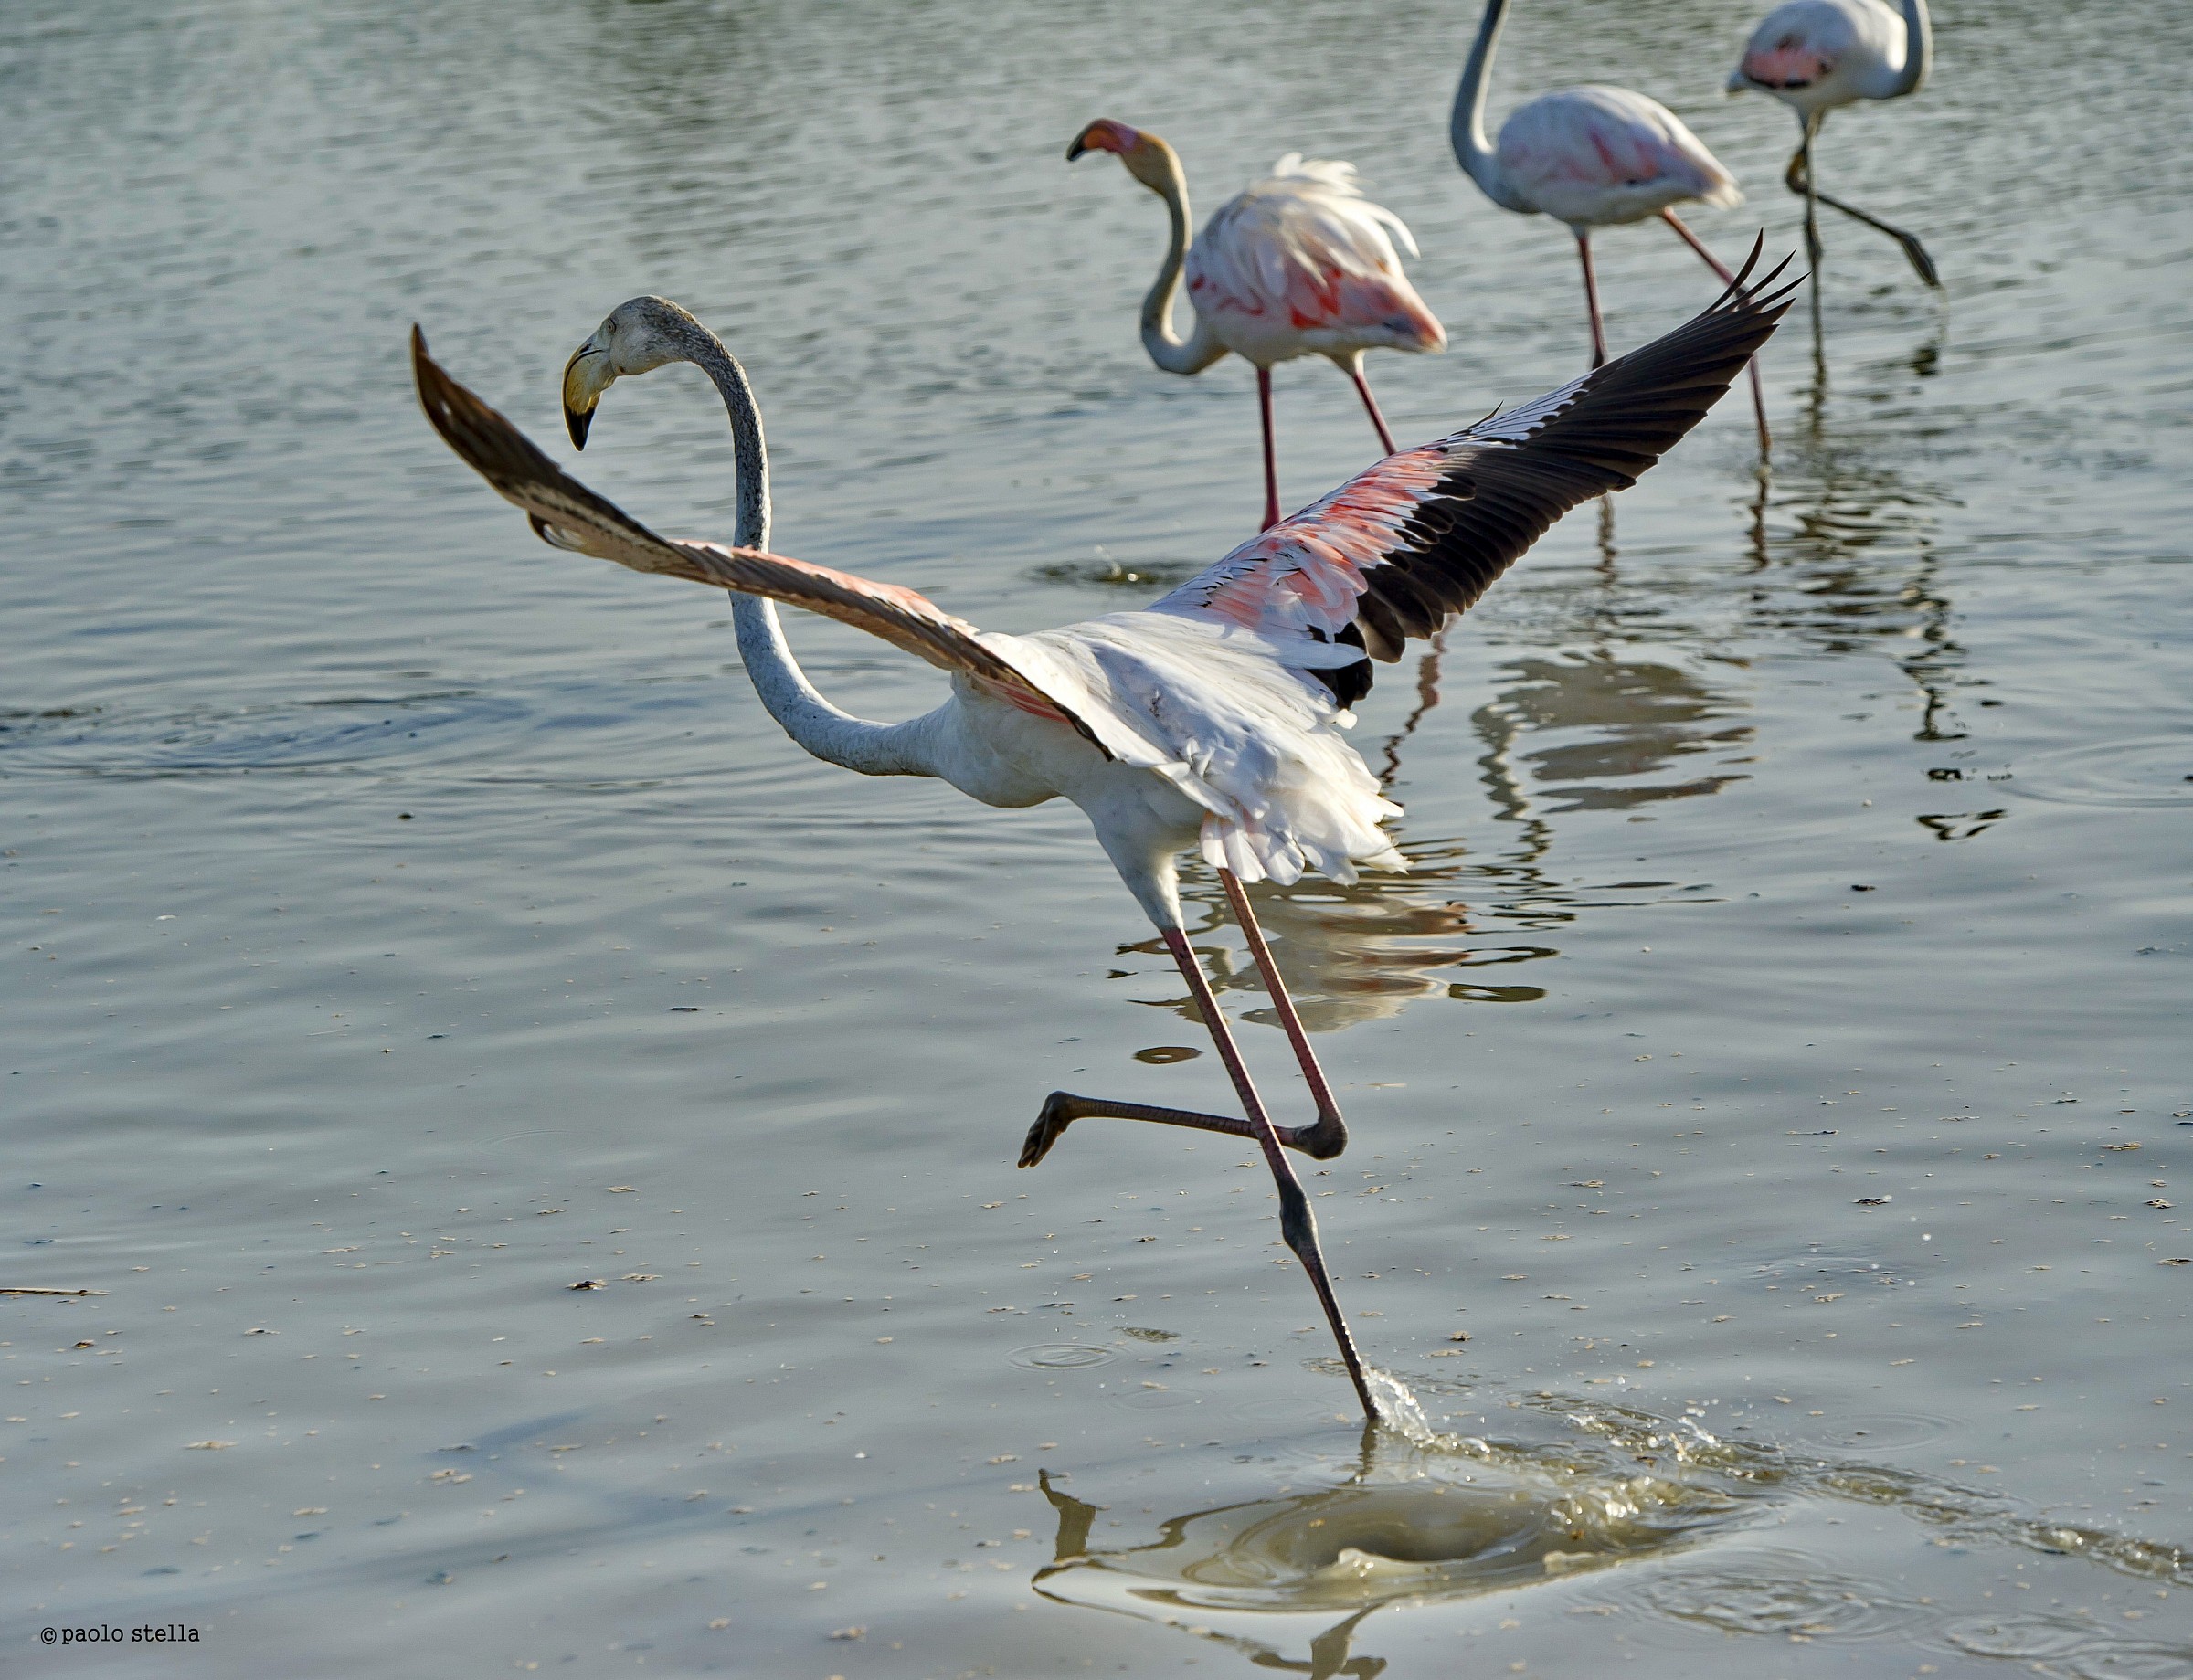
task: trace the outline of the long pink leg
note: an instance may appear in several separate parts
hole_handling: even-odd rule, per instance
[[[1163,938],[1178,964],[1236,1090],[1278,1189],[1282,1236],[1300,1262],[1316,1292],[1367,1418],[1376,1421],[1381,1415],[1370,1389],[1364,1368],[1339,1305],[1318,1242],[1314,1213],[1269,1119],[1227,1024],[1183,931],[1176,927],[1164,930]]]
[[[1347,370],[1372,421],[1387,456],[1398,453],[1394,440],[1363,375],[1360,356]]]
[[[1270,372],[1269,367],[1259,365],[1256,371],[1257,389],[1261,421],[1263,459],[1266,495],[1262,529],[1269,529],[1277,523],[1280,518],[1277,477]]]
[[[1735,276],[1680,219],[1670,207],[1663,207],[1659,215],[1726,285],[1734,285]],[[1762,378],[1758,359],[1755,354],[1748,360],[1749,379],[1753,401],[1762,458],[1771,452],[1771,436],[1764,408]]]
[[[1578,229],[1575,234],[1583,271],[1593,343],[1592,367],[1595,369],[1605,363],[1607,356],[1593,259],[1587,232]]]
[[[1236,920],[1241,925],[1310,1092],[1318,1118],[1308,1125],[1273,1128],[1282,1146],[1323,1161],[1342,1154],[1349,1141],[1346,1124],[1238,879],[1230,870],[1218,871]],[[1086,1097],[1061,1090],[1051,1093],[1026,1136],[1017,1165],[1026,1168],[1041,1162],[1075,1121],[1093,1117],[1116,1117],[1214,1132],[1244,1138],[1258,1138],[1256,1127],[1246,1119],[1176,1107]]]
[[[1241,926],[1313,1100],[1318,1118],[1312,1126],[1296,1129],[1295,1146],[1320,1160],[1336,1157],[1346,1147],[1347,1127],[1325,1074],[1312,1049],[1242,885],[1233,872],[1222,869],[1218,872],[1236,920]]]

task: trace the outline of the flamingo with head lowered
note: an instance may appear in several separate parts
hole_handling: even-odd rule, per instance
[[[1153,133],[1101,118],[1088,124],[1067,148],[1069,163],[1092,150],[1116,153],[1132,176],[1165,201],[1170,214],[1170,243],[1160,270],[1142,306],[1141,337],[1151,360],[1163,371],[1193,375],[1232,351],[1255,366],[1266,484],[1265,529],[1279,521],[1269,369],[1277,363],[1313,354],[1325,355],[1351,377],[1387,455],[1396,447],[1361,369],[1362,354],[1371,347],[1436,353],[1446,348],[1446,335],[1401,269],[1394,241],[1417,255],[1409,229],[1393,213],[1360,196],[1351,164],[1284,155],[1272,172],[1219,207],[1192,245],[1184,171],[1171,145]],[[1172,303],[1184,272],[1196,326],[1185,342],[1173,333]]]
[[[414,328],[414,375],[427,416],[445,440],[553,545],[732,591],[740,654],[766,709],[808,753],[864,775],[938,777],[984,804],[1014,808],[1065,796],[1086,812],[1102,847],[1178,964],[1243,1107],[1240,1116],[1051,1094],[1024,1142],[1020,1165],[1036,1165],[1075,1120],[1114,1115],[1253,1139],[1277,1181],[1283,1234],[1315,1288],[1367,1416],[1381,1415],[1369,1377],[1336,1301],[1309,1206],[1284,1150],[1328,1159],[1345,1146],[1347,1127],[1254,917],[1243,883],[1404,867],[1382,823],[1399,814],[1341,733],[1370,682],[1369,658],[1389,660],[1467,608],[1570,505],[1630,484],[1701,417],[1789,304],[1762,283],[1735,287],[1682,328],[1536,401],[1380,462],[1148,607],[1032,635],[984,633],[906,590],[770,553],[768,480],[761,423],[743,369],[715,336],[675,303],[640,297],[618,308],[569,360],[563,387],[571,436],[582,442],[599,397],[614,380],[681,361],[696,364],[718,387],[730,418],[737,474],[733,543],[665,540],[568,476],[512,425],[440,368]],[[1316,1115],[1308,1125],[1275,1127],[1183,929],[1176,861],[1191,850],[1216,870],[1307,1083]],[[797,605],[859,627],[950,673],[952,692],[934,712],[895,725],[853,718],[818,693],[787,646],[775,603]]]
[[[1501,125],[1497,145],[1487,135],[1484,115],[1491,67],[1510,0],[1488,0],[1457,93],[1450,120],[1450,142],[1462,168],[1496,205],[1522,214],[1545,214],[1567,225],[1577,241],[1590,324],[1594,367],[1606,361],[1606,351],[1590,240],[1592,229],[1659,217],[1728,284],[1731,272],[1675,213],[1674,205],[1690,200],[1726,209],[1743,202],[1736,180],[1677,115],[1658,101],[1628,90],[1590,83],[1541,94],[1515,108]],[[1753,363],[1749,375],[1763,456],[1771,443],[1758,368]]]
[[[1813,143],[1829,110],[1863,100],[1889,100],[1916,93],[1924,83],[1931,63],[1932,34],[1925,0],[1901,0],[1894,11],[1880,0],[1790,0],[1761,20],[1727,84],[1727,92],[1762,91],[1789,106],[1800,122],[1801,143],[1785,173],[1785,185],[1805,196],[1807,258],[1816,271],[1822,259],[1816,208],[1821,202],[1895,239],[1925,285],[1940,289],[1935,265],[1917,237],[1817,190],[1812,157]]]

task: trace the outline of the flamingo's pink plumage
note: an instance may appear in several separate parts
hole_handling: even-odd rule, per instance
[[[1186,255],[1184,273],[1191,301],[1225,345],[1261,365],[1308,354],[1339,354],[1375,347],[1436,353],[1446,346],[1446,332],[1403,273],[1395,243],[1415,256],[1414,241],[1397,215],[1361,196],[1351,164],[1287,154],[1277,161],[1269,177],[1253,184],[1216,210]]]

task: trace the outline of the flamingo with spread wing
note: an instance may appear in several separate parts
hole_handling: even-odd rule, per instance
[[[1367,1416],[1381,1415],[1371,1381],[1336,1300],[1309,1206],[1284,1151],[1329,1159],[1345,1147],[1347,1127],[1252,912],[1243,883],[1405,866],[1382,825],[1399,813],[1342,734],[1376,660],[1388,661],[1469,607],[1569,506],[1632,483],[1702,417],[1787,309],[1791,288],[1747,284],[1757,250],[1734,286],[1682,328],[1542,397],[1435,442],[1394,453],[1148,607],[1025,636],[980,631],[913,592],[771,554],[767,460],[760,419],[743,369],[715,335],[676,304],[644,297],[620,306],[572,356],[564,377],[567,425],[582,447],[599,396],[614,380],[682,360],[700,366],[718,387],[732,423],[737,471],[735,534],[731,544],[662,538],[565,473],[509,422],[440,368],[414,328],[413,363],[420,400],[439,434],[554,545],[733,591],[739,650],[764,706],[813,755],[870,776],[934,776],[993,807],[1027,807],[1061,796],[1074,801],[1179,966],[1243,1106],[1240,1117],[1052,1093],[1025,1140],[1020,1165],[1035,1166],[1075,1120],[1108,1115],[1216,1132],[1256,1142],[1279,1188],[1282,1233],[1315,1288]],[[1184,933],[1176,860],[1192,849],[1217,871],[1307,1083],[1316,1114],[1309,1125],[1275,1126]],[[797,605],[860,627],[949,672],[953,689],[934,712],[895,725],[853,718],[818,693],[786,645],[776,603]]]

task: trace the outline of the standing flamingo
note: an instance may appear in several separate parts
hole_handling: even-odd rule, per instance
[[[1367,1417],[1382,1415],[1321,1259],[1314,1217],[1284,1148],[1330,1159],[1346,1145],[1346,1125],[1253,915],[1243,882],[1293,882],[1309,869],[1351,882],[1359,867],[1405,867],[1380,824],[1398,813],[1340,732],[1370,681],[1364,654],[1388,660],[1467,608],[1570,505],[1629,484],[1697,422],[1788,306],[1762,284],[1732,287],[1711,309],[1667,336],[1519,409],[1383,461],[1149,607],[1030,636],[985,634],[906,590],[768,553],[769,502],[762,425],[742,368],[712,333],[674,303],[640,297],[616,310],[567,364],[563,395],[572,439],[582,443],[601,393],[616,379],[682,360],[700,366],[718,387],[731,420],[737,471],[734,544],[664,540],[565,474],[514,427],[440,368],[414,327],[412,365],[422,406],[440,436],[554,545],[731,590],[740,652],[765,708],[811,755],[867,775],[935,776],[993,807],[1027,807],[1064,795],[1086,812],[1103,848],[1177,962],[1243,1105],[1244,1118],[1052,1093],[1023,1145],[1021,1166],[1037,1164],[1075,1120],[1103,1115],[1203,1129],[1256,1141],[1278,1186],[1282,1233],[1314,1286]],[[1183,930],[1175,860],[1192,847],[1216,869],[1307,1082],[1317,1115],[1311,1125],[1275,1128]],[[775,601],[840,618],[951,672],[953,692],[937,710],[896,726],[863,721],[835,708],[811,686],[783,639]]]
[[[1655,100],[1625,89],[1589,84],[1543,93],[1515,108],[1502,124],[1496,147],[1487,137],[1484,114],[1492,62],[1510,0],[1488,0],[1455,100],[1450,121],[1450,141],[1462,169],[1498,206],[1524,214],[1544,213],[1568,225],[1578,244],[1595,368],[1607,359],[1590,239],[1592,229],[1659,217],[1725,283],[1732,283],[1732,274],[1676,214],[1672,206],[1692,199],[1722,209],[1743,202],[1735,177],[1673,112]],[[1756,362],[1749,369],[1762,456],[1772,445]]]
[[[1812,159],[1813,143],[1829,110],[1863,100],[1888,100],[1915,93],[1923,85],[1931,62],[1931,26],[1925,0],[1899,0],[1901,14],[1880,0],[1790,0],[1769,14],[1756,27],[1726,86],[1732,95],[1750,89],[1770,94],[1792,109],[1800,122],[1801,143],[1785,173],[1785,185],[1806,197],[1806,238],[1809,262],[1816,270],[1822,259],[1816,206],[1822,202],[1895,239],[1925,285],[1938,289],[1941,283],[1933,259],[1916,237],[1817,190]]]
[[[1216,210],[1191,248],[1189,208],[1183,168],[1170,143],[1153,133],[1102,118],[1088,124],[1067,148],[1069,163],[1092,150],[1116,153],[1132,176],[1165,200],[1170,215],[1171,244],[1141,311],[1141,341],[1154,363],[1163,371],[1193,375],[1232,351],[1255,366],[1266,496],[1262,528],[1279,521],[1269,369],[1275,364],[1310,354],[1324,354],[1351,378],[1387,456],[1395,453],[1395,444],[1361,370],[1362,352],[1376,347],[1437,353],[1447,347],[1445,331],[1402,272],[1393,237],[1414,257],[1414,238],[1397,215],[1360,196],[1350,164],[1282,156],[1270,177],[1252,184]],[[1183,269],[1196,324],[1189,339],[1176,337],[1171,323],[1172,302]]]

